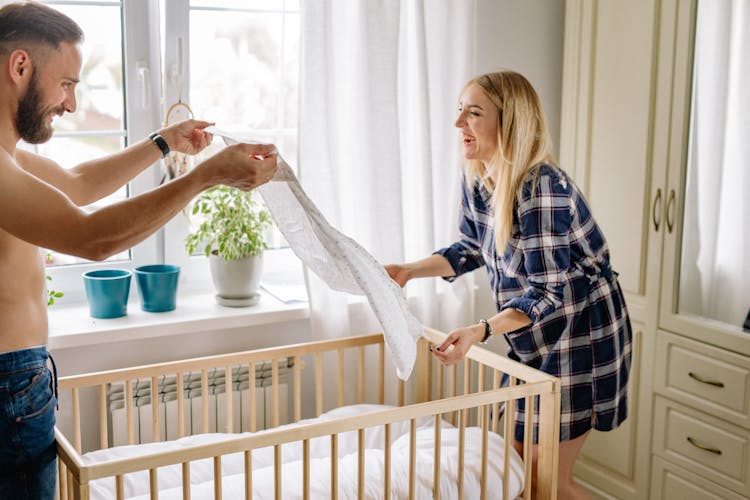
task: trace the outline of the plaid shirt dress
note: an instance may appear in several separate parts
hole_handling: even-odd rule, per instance
[[[509,357],[561,378],[561,441],[573,439],[593,428],[604,432],[618,427],[627,417],[627,385],[631,363],[632,331],[622,291],[611,267],[607,243],[579,189],[560,168],[542,164],[525,180],[514,216],[513,234],[503,256],[496,253],[489,193],[477,178],[470,190],[464,182],[462,204],[461,239],[450,246],[435,252],[448,259],[457,277],[484,265],[488,273],[499,311],[510,308],[523,312],[532,320],[530,326],[504,334],[509,345]],[[515,439],[523,442],[523,399],[517,407]],[[533,440],[537,441],[536,423]]]

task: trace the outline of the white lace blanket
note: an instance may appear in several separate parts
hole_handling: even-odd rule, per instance
[[[409,311],[402,289],[388,277],[383,266],[363,248],[353,240],[331,226],[306,194],[292,170],[283,158],[279,155],[278,170],[272,181],[258,188],[279,229],[297,256],[332,289],[366,296],[384,331],[384,338],[400,378],[404,380],[409,379],[416,357],[416,340],[424,333],[420,323]],[[254,141],[236,137],[215,127],[208,127],[205,131],[225,138],[226,143],[241,142],[254,143]]]
[[[85,464],[90,465],[111,459],[139,457],[160,451],[175,450],[191,445],[212,443],[232,439],[241,434],[201,434],[170,442],[125,446],[88,453],[83,456]],[[409,421],[391,425],[391,498],[409,498]],[[420,499],[432,498],[434,446],[434,420],[429,418],[418,422],[416,442],[416,497]],[[384,431],[383,426],[367,429],[365,433],[365,499],[383,499],[384,471]],[[338,434],[338,497],[344,499],[357,499],[358,455],[358,437],[356,431]],[[458,430],[444,421],[441,430],[441,498],[457,499]],[[326,436],[310,440],[310,498],[330,498],[330,438]],[[464,498],[480,498],[481,428],[467,427],[465,433]],[[302,449],[300,441],[282,445],[282,499],[302,499]],[[253,450],[253,499],[274,499],[274,458],[273,447]],[[244,498],[244,454],[236,453],[222,457],[222,490],[224,498]],[[488,498],[501,498],[504,455],[503,438],[491,431],[488,436]],[[191,499],[213,499],[213,459],[190,462]],[[182,499],[181,465],[158,468],[159,499]],[[376,405],[353,405],[333,410],[317,418],[279,427],[279,429],[362,414],[391,407]],[[124,475],[125,498],[144,500],[149,498],[149,471]],[[511,498],[516,498],[523,491],[523,462],[511,448],[509,491]],[[105,478],[91,482],[91,500],[115,499],[115,478]]]

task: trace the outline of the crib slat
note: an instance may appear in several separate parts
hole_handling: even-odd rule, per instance
[[[436,385],[437,399],[443,399],[444,383],[443,377],[444,377],[443,371],[443,367],[442,363],[436,363],[437,369],[437,380]]]
[[[152,376],[150,384],[151,394],[152,418],[152,441],[156,442],[160,441],[159,416],[159,394],[158,381],[156,376]]]
[[[384,359],[385,355],[384,351],[385,347],[383,342],[379,342],[379,359],[378,357],[379,374],[378,398],[379,404],[384,404],[384,389],[385,385],[384,381],[385,377],[385,361]]]
[[[74,439],[74,445],[77,452],[81,454],[81,426],[80,403],[80,399],[79,390],[76,386],[72,390],[72,403],[73,417]]]
[[[75,500],[77,494],[74,487],[74,480],[72,474],[69,469],[68,471],[67,469],[66,476],[67,478],[68,496],[71,500]]]
[[[464,498],[463,490],[464,484],[464,465],[465,459],[464,455],[465,449],[465,432],[466,420],[464,412],[459,411],[458,414],[459,429],[458,444],[458,498]]]
[[[499,431],[499,419],[500,403],[495,402],[492,406],[492,423],[491,430],[496,433],[500,432]],[[495,369],[493,372],[493,381],[492,388],[497,390],[500,386],[501,380],[501,372]]]
[[[484,404],[481,408],[482,418],[481,417],[482,442],[481,465],[481,474],[480,478],[481,494],[481,499],[484,500],[487,496],[487,484],[488,462],[488,437],[489,415],[489,406]]]
[[[225,432],[230,433],[234,432],[233,425],[233,389],[232,370],[230,366],[226,366],[225,369],[225,408],[226,413],[225,424]]]
[[[478,364],[477,388],[477,392],[484,392],[485,365],[481,363]],[[484,412],[478,412],[478,422],[477,424],[479,427],[483,427],[484,423],[482,419],[484,416]]]
[[[190,500],[191,495],[190,484],[191,486],[190,475],[190,462],[182,462],[182,492],[183,500]]]
[[[360,346],[358,350],[358,403],[364,403],[364,381],[365,359],[365,353],[364,346]]]
[[[525,488],[524,487],[523,498],[527,500],[531,500],[532,490],[532,481],[536,480],[532,476],[532,460],[528,458],[532,456],[533,430],[533,418],[535,401],[535,397],[525,397],[525,404],[524,439],[523,447]]]
[[[125,380],[125,395],[126,417],[127,432],[128,444],[132,445],[135,443],[134,420],[133,393],[132,380]]]
[[[319,352],[315,354],[315,379],[316,401],[316,416],[320,416],[323,412],[323,377],[322,354]]]
[[[365,444],[364,440],[365,434],[365,429],[359,429],[358,432],[358,499],[360,500],[364,499],[365,485],[365,453],[364,455]]]
[[[279,382],[278,363],[278,359],[273,359],[272,362],[272,420],[274,428],[279,426]]]
[[[409,467],[409,499],[412,500],[415,498],[416,482],[416,419],[410,419],[410,444]]]
[[[201,369],[201,398],[202,420],[202,433],[208,433],[209,431],[208,394],[208,378],[206,369]]]
[[[245,500],[251,500],[253,496],[252,485],[252,452],[249,450],[244,450],[244,468],[245,490]]]
[[[538,498],[553,498],[557,489],[558,473],[558,464],[560,420],[560,388],[559,382],[555,384],[554,392],[539,394],[538,430],[537,489]]]
[[[391,424],[385,424],[384,437],[384,500],[389,500],[391,488]]]
[[[214,493],[214,500],[222,500],[222,475],[221,456],[214,456],[213,459]]]
[[[281,445],[274,445],[274,465],[275,487],[275,496],[276,500],[280,500],[283,498],[282,485],[282,466]]]
[[[463,378],[463,394],[465,395],[470,394],[471,378],[471,359],[465,358],[463,362],[464,371]],[[469,408],[463,410],[464,416],[464,420],[466,425],[470,425],[469,418]]]
[[[153,469],[149,469],[149,478],[150,500],[158,500],[159,494],[158,485],[157,470],[152,468]]]
[[[177,396],[177,416],[178,438],[182,438],[185,434],[184,423],[185,419],[184,402],[184,384],[183,375],[182,371],[179,371],[176,376]]]
[[[310,500],[310,447],[309,440],[305,439],[303,442],[303,500]]]
[[[434,460],[433,495],[434,500],[440,500],[440,485],[441,477],[440,479],[441,469],[441,435],[442,437],[441,429],[442,419],[440,414],[435,415],[434,430]]]
[[[106,386],[102,383],[99,387],[99,419],[100,441],[100,449],[108,449],[108,436],[107,413],[107,409]]]
[[[116,496],[117,500],[124,500],[125,496],[124,495],[124,489],[123,476],[121,475],[117,475],[115,479]]]
[[[331,452],[330,456],[331,462],[331,499],[336,500],[338,491],[338,434],[331,434]]]
[[[504,452],[503,477],[503,494],[504,498],[508,498],[509,494],[510,461],[511,449],[511,443],[514,439],[515,405],[515,400],[512,399],[505,402],[504,437]],[[511,376],[509,379],[508,387],[512,387],[518,384],[516,377]]]
[[[453,364],[450,368],[449,381],[449,397],[456,397],[457,377],[457,365]],[[458,411],[452,412],[450,418],[451,420],[451,424],[455,426],[457,422]]]
[[[257,427],[256,414],[256,377],[255,362],[250,362],[248,367],[249,379],[249,388],[248,392],[249,404],[249,432],[255,432]]]
[[[68,500],[67,474],[67,469],[64,464],[63,461],[58,459],[59,494],[60,500]]]
[[[343,349],[338,349],[338,407],[344,406],[344,353]]]
[[[294,365],[294,421],[297,422],[301,419],[301,374],[300,357],[296,356],[292,358]]]

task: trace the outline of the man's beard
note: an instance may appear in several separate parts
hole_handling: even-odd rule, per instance
[[[53,131],[51,124],[48,120],[50,113],[62,114],[64,108],[52,109],[45,109],[42,100],[37,74],[35,70],[32,76],[26,94],[19,100],[16,121],[16,127],[21,138],[28,143],[33,144],[38,144],[46,142],[51,138]]]

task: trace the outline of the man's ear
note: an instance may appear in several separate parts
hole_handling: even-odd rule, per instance
[[[8,57],[8,64],[10,76],[13,82],[18,84],[30,77],[33,71],[33,67],[28,51],[21,49],[13,50]]]

